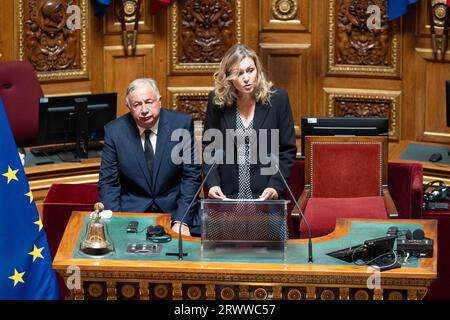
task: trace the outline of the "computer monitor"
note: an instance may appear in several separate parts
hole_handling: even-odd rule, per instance
[[[389,136],[389,123],[388,118],[376,117],[326,117],[304,116],[303,115],[301,123],[301,152],[302,156],[305,156],[305,137],[308,136]]]
[[[116,118],[117,106],[117,93],[101,93],[41,98],[39,109],[39,130],[38,143],[42,145],[57,144],[63,144],[61,151],[64,151],[64,144],[74,144],[75,148],[74,152],[59,154],[60,158],[64,161],[78,161],[79,159],[88,157],[89,141],[98,141],[104,139],[104,125]],[[39,148],[35,148],[32,152],[39,152]]]

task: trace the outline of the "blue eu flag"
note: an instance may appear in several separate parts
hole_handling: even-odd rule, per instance
[[[20,160],[1,97],[0,98],[0,299],[12,299],[16,300],[23,299],[59,299],[59,290],[54,271],[52,269],[52,262],[46,236],[22,165]]]
[[[408,8],[407,10],[408,5],[416,3],[419,0],[388,0],[387,3],[387,8],[388,20],[393,20],[407,13]]]

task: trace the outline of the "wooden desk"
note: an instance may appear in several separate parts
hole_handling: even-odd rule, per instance
[[[79,236],[87,213],[73,212],[53,263],[53,268],[65,279],[73,280],[73,266],[79,268],[81,286],[72,290],[72,298],[77,299],[241,299],[313,299],[332,300],[365,299],[422,299],[436,276],[437,242],[434,248],[434,258],[421,259],[415,267],[407,267],[374,273],[373,269],[348,263],[332,265],[308,264],[304,251],[305,262],[293,264],[287,263],[253,263],[192,261],[171,259],[155,256],[154,260],[123,260],[84,258],[73,258]],[[354,222],[387,223],[392,224],[392,220],[340,219],[333,234],[313,240],[316,247],[321,242],[336,240],[348,233],[350,224]],[[426,235],[436,240],[436,222],[432,220],[396,220],[396,224],[407,223],[420,224]],[[168,226],[170,217],[166,214],[157,215],[121,213],[112,217],[158,217],[156,223]],[[381,280],[378,287],[368,288],[368,283],[377,279]],[[289,240],[289,244],[306,244],[308,240]],[[200,242],[198,238],[185,237],[184,242]],[[72,270],[69,274],[65,273],[71,265]]]
[[[402,154],[403,154],[410,144],[420,144],[428,146],[446,147],[441,144],[427,143],[405,140],[403,140],[395,146],[390,150],[389,157],[389,161],[398,162],[403,162],[418,163],[422,164],[423,168],[423,183],[425,184],[430,182],[434,180],[443,180],[447,185],[450,184],[450,166],[443,165],[438,163],[436,164],[429,162],[413,160],[405,160],[401,159]]]

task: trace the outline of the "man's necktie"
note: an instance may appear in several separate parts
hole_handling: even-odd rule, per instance
[[[150,177],[150,179],[152,179],[153,173],[154,150],[150,141],[150,134],[153,132],[149,129],[144,131],[145,135],[144,152]]]

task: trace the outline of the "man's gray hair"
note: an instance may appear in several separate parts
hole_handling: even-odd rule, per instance
[[[153,89],[157,96],[158,101],[159,100],[161,96],[155,80],[150,78],[140,78],[133,80],[129,85],[126,92],[126,101],[128,106],[131,107],[129,101],[129,95],[134,91],[141,88],[145,87],[146,85],[150,85],[152,89]]]

